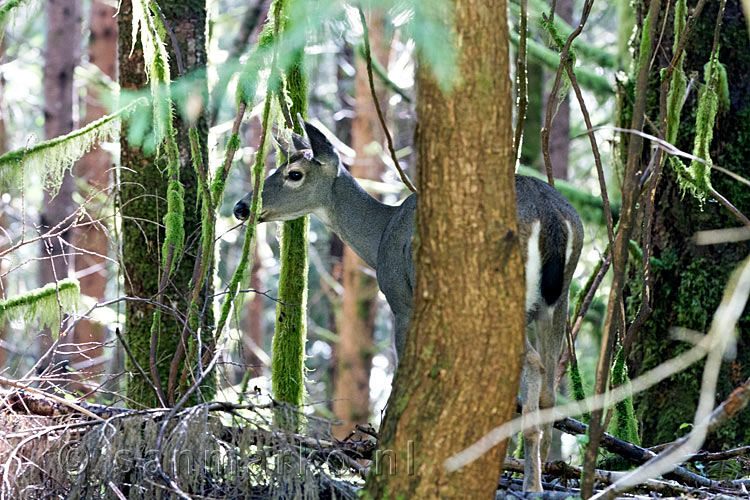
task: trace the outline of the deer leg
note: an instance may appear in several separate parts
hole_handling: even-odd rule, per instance
[[[539,492],[543,491],[541,484],[541,458],[540,454],[541,434],[541,429],[538,423],[537,412],[539,408],[540,395],[542,384],[542,371],[543,367],[540,355],[526,338],[521,384],[521,391],[523,422],[524,428],[523,434],[524,438],[524,482],[523,487],[524,491]]]
[[[555,382],[556,371],[566,327],[568,304],[568,296],[564,294],[556,305],[550,322],[546,325],[549,329],[545,338],[541,354],[544,367],[540,397],[540,407],[544,409],[551,408],[555,406],[557,388]],[[547,459],[551,443],[553,423],[543,425],[543,431],[540,454],[543,461]]]

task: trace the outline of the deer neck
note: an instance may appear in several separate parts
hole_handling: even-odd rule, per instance
[[[381,203],[366,192],[346,170],[342,169],[333,184],[332,191],[332,199],[323,207],[313,212],[321,219],[328,229],[338,234],[341,239],[370,266],[376,269],[379,244],[388,223],[397,208]]]

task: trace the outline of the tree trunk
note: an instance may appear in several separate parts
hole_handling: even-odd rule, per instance
[[[77,228],[74,234],[75,246],[82,251],[75,257],[75,269],[79,277],[81,294],[99,301],[104,299],[108,276],[107,268],[108,240],[107,233],[104,228],[106,221],[100,223],[87,225]],[[105,75],[114,80],[116,76],[117,52],[117,29],[116,8],[101,1],[95,0],[91,5],[90,33],[88,50],[90,62],[98,67]],[[106,326],[98,322],[83,319],[76,325],[75,342],[83,353],[74,359],[74,367],[84,375],[101,373],[104,369],[103,350],[101,346],[106,337]],[[111,182],[110,169],[111,155],[100,148],[96,148],[80,158],[75,168],[76,177],[87,183],[83,197],[87,198],[107,188]],[[95,85],[89,85],[87,93],[85,123],[89,123],[104,116],[107,112],[101,102]],[[97,220],[105,216],[105,205],[92,199],[86,207],[93,220]]]
[[[750,251],[749,242],[697,246],[690,240],[695,231],[739,226],[738,221],[718,203],[709,201],[702,205],[690,195],[682,192],[674,172],[666,162],[662,181],[657,193],[653,231],[654,255],[660,261],[652,266],[653,306],[649,318],[640,330],[629,358],[634,376],[642,373],[688,349],[690,345],[670,339],[670,328],[679,326],[703,332],[707,331],[720,300],[730,272]],[[729,82],[730,108],[727,114],[718,116],[710,149],[712,162],[745,178],[750,178],[750,90],[750,45],[740,2],[727,2],[721,30],[719,59],[726,67]],[[635,397],[636,410],[642,432],[643,446],[649,446],[670,441],[687,432],[680,426],[690,421],[697,405],[703,364],[699,363],[664,381],[650,390]],[[698,74],[695,84],[703,82],[703,66],[709,61],[719,2],[708,2],[686,47],[685,74]],[[750,376],[750,310],[746,310],[738,325],[736,357],[722,365],[716,400],[721,401],[740,383]],[[725,424],[707,442],[708,449],[715,450],[750,442],[750,412],[743,412]],[[712,186],[746,215],[750,212],[750,191],[744,185],[714,170],[711,176]],[[681,150],[692,152],[695,132],[695,113],[698,93],[693,87],[680,116],[682,120],[676,144]],[[654,98],[648,102],[658,103],[658,69],[667,65],[673,47],[672,9],[652,77]],[[632,319],[640,302],[641,278],[638,274],[630,280],[629,318]],[[647,111],[655,124],[658,116],[657,104]]]
[[[553,176],[557,179],[568,180],[568,171],[570,144],[570,95],[568,93],[559,105],[550,127],[549,145]],[[561,19],[565,20],[568,24],[572,24],[573,10],[573,0],[559,0],[556,4],[556,13]],[[549,98],[557,99],[557,96],[549,96]]]
[[[343,424],[336,429],[338,438],[343,440],[353,429],[356,424],[367,424],[370,414],[369,382],[374,343],[374,331],[378,286],[374,278],[362,272],[362,268],[367,265],[348,247],[344,247],[342,263],[343,273],[342,279],[343,292],[338,332],[339,340],[336,346],[336,366],[334,383],[333,412]],[[355,112],[351,132],[351,145],[357,155],[350,172],[353,176],[381,181],[382,163],[379,157],[383,150],[383,136],[370,90],[365,59],[357,56],[355,80]],[[383,36],[383,16],[375,13],[368,21],[372,57],[385,64],[388,60],[390,44]],[[387,103],[382,91],[378,97],[383,110]]]
[[[512,142],[512,111],[506,4],[503,0],[458,0],[453,2],[455,42],[459,48],[457,72],[461,79],[449,95],[443,93],[426,65],[419,66],[417,112],[419,119],[417,138],[420,189],[415,239],[416,273],[415,303],[405,352],[397,371],[379,443],[379,456],[390,458],[391,472],[381,462],[374,465],[367,486],[372,498],[444,499],[493,498],[507,443],[503,443],[459,471],[448,473],[443,466],[444,460],[467,447],[514,414],[523,350],[524,320],[524,275],[518,240]]]
[[[47,4],[47,36],[45,62],[43,70],[45,109],[45,137],[48,139],[63,135],[73,130],[74,70],[78,63],[79,54],[81,17],[77,0],[50,0]],[[65,219],[73,210],[72,196],[74,188],[74,180],[70,172],[65,172],[62,183],[56,197],[45,189],[41,217],[41,230],[45,232]],[[52,282],[67,278],[70,259],[62,254],[72,252],[56,238],[42,241],[40,267],[40,286]],[[46,330],[40,337],[40,355],[47,351],[52,342],[50,331]],[[61,236],[67,243],[70,239],[70,232],[66,232]]]
[[[166,210],[167,174],[162,160],[145,155],[140,145],[129,144],[125,123],[121,139],[120,204],[123,218],[122,249],[125,268],[125,289],[128,296],[153,299],[158,297],[161,260],[159,253],[165,232],[160,227]],[[178,264],[165,290],[163,302],[183,314],[187,313],[190,285],[201,235],[201,209],[197,199],[198,183],[191,159],[188,135],[189,124],[175,112],[175,126],[180,166],[180,180],[184,186],[184,222],[186,241],[184,252],[177,260]],[[185,73],[204,68],[206,64],[206,0],[176,1],[160,1],[161,10],[178,43]],[[132,16],[132,1],[122,0],[118,17],[119,35],[119,77],[122,90],[142,90],[147,85],[141,44],[137,41],[131,56]],[[153,306],[142,302],[128,301],[126,308],[125,338],[138,364],[148,373]],[[166,389],[170,363],[183,327],[168,310],[163,310],[156,357],[159,377]],[[204,165],[208,165],[206,141],[208,130],[204,112],[207,100],[207,85],[205,74],[192,75],[192,99],[201,106],[194,118],[201,144]],[[127,394],[132,404],[150,406],[159,405],[150,381],[144,380],[129,358],[126,367],[131,372]],[[171,76],[177,78],[179,66],[171,37],[164,40],[169,51]],[[206,342],[210,339],[211,307],[206,307],[206,316],[201,318]],[[212,380],[207,377],[205,389],[201,391],[204,398],[211,398],[214,390]],[[194,364],[199,355],[193,352],[193,358],[186,361]],[[205,288],[203,296],[212,293]]]

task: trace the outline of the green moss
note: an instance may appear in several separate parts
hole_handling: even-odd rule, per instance
[[[48,327],[57,335],[62,319],[61,314],[72,314],[77,308],[80,292],[79,282],[74,279],[65,279],[55,283],[50,283],[41,288],[37,289],[0,301],[0,325],[7,320],[23,320],[26,326],[36,324],[40,327]]]
[[[572,393],[576,401],[582,401],[586,399],[586,395],[584,386],[582,378],[576,361],[571,361],[568,368],[571,387]]]
[[[308,248],[309,215],[283,224],[280,245],[279,301],[276,311],[276,326],[272,346],[272,388],[275,399],[297,405],[303,404],[305,392],[305,370],[304,366],[307,316]],[[290,66],[283,68],[286,87],[291,102],[290,111],[293,119],[295,133],[304,133],[296,119],[297,113],[303,116],[307,115],[307,82],[304,71],[304,48],[300,48],[289,58]],[[281,8],[281,16],[277,21],[282,22],[282,36],[285,31],[292,29],[286,17],[286,9],[303,8],[299,2],[291,1],[289,5]],[[279,93],[279,100],[287,97]]]
[[[137,107],[142,105],[147,101],[141,98],[135,100],[114,113],[103,117],[79,129],[62,136],[47,140],[31,146],[8,152],[0,156],[0,186],[4,189],[14,188],[20,184],[21,166],[27,172],[33,172],[41,174],[45,188],[54,196],[60,188],[65,172],[70,170],[75,162],[95,145],[101,142],[114,140],[118,136],[120,129],[120,119],[129,117]]]
[[[161,21],[155,23],[153,12],[144,11],[144,1],[133,2],[132,20],[124,10],[118,19],[120,43],[119,61],[121,87],[136,92],[148,87],[144,66],[151,74],[152,114],[162,113],[161,117],[140,113],[133,116],[135,120],[147,121],[141,125],[141,132],[163,126],[160,154],[155,158],[148,155],[138,146],[130,144],[125,136],[121,138],[121,158],[119,203],[122,213],[122,244],[125,290],[127,296],[153,299],[158,296],[160,273],[167,252],[162,251],[167,235],[163,226],[157,222],[164,219],[166,214],[182,210],[182,223],[173,214],[166,218],[170,239],[181,249],[185,234],[201,235],[201,205],[198,200],[199,183],[188,154],[179,155],[190,150],[188,128],[179,115],[172,116],[172,107],[167,85],[171,77],[163,44],[157,42]],[[160,380],[166,385],[172,360],[183,325],[167,310],[154,317],[155,308],[148,303],[128,301],[126,305],[126,321],[123,335],[136,361],[126,357],[126,368],[130,373],[127,386],[128,403],[137,407],[158,405],[152,386],[153,382],[142,377],[135,363],[148,373],[151,329],[157,332],[156,365]],[[163,303],[182,313],[189,312],[190,286],[198,248],[191,246],[174,258],[175,266],[163,297]],[[172,19],[169,7],[177,1],[162,3],[168,23],[194,29],[195,37],[180,47],[188,70],[205,63],[204,39],[200,36],[205,30],[205,6],[190,13],[189,18]],[[213,309],[208,307],[199,319],[200,330],[205,346],[212,340]],[[199,396],[211,399],[215,389],[215,379],[209,375],[203,382]],[[202,115],[195,124],[200,142],[205,148],[208,126]],[[207,93],[206,78],[196,78],[193,84],[201,86],[203,93]],[[201,290],[201,311],[203,299],[213,291],[210,286]],[[207,161],[204,148],[201,153],[205,165]],[[133,31],[134,23],[141,31]],[[162,120],[158,126],[153,120]]]
[[[615,404],[615,424],[614,435],[617,437],[640,446],[640,440],[638,430],[638,424],[634,414],[632,395]],[[614,387],[624,386],[629,387],[630,383],[625,362],[624,349],[620,348],[616,356],[614,366],[612,370],[612,383]]]

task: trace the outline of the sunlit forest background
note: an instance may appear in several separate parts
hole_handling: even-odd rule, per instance
[[[281,223],[259,224],[249,259],[245,245],[246,225],[232,215],[235,203],[253,189],[253,163],[264,157],[267,173],[281,164],[281,152],[265,143],[266,82],[274,72],[253,58],[270,43],[271,0],[209,0],[205,29],[196,21],[205,53],[188,36],[181,51],[172,47],[185,28],[170,23],[202,2],[170,2],[145,18],[165,21],[166,27],[152,28],[162,39],[171,72],[171,110],[180,148],[173,156],[184,167],[201,155],[207,178],[185,182],[184,213],[198,225],[184,224],[185,260],[176,264],[188,278],[169,295],[129,296],[127,292],[139,278],[129,272],[123,255],[137,245],[139,265],[152,273],[154,284],[169,282],[172,263],[163,246],[168,193],[150,194],[149,180],[122,159],[134,151],[170,159],[151,166],[164,180],[171,176],[171,154],[159,125],[159,64],[150,69],[151,90],[141,82],[121,89],[124,56],[148,51],[121,32],[123,15],[116,0],[52,2],[6,1],[0,9],[0,153],[15,152],[0,161],[0,374],[4,380],[20,380],[69,400],[127,408],[160,406],[153,394],[143,399],[132,381],[151,373],[148,365],[133,366],[126,307],[157,307],[165,318],[174,312],[182,333],[200,324],[194,343],[209,342],[214,320],[228,314],[225,328],[211,346],[217,353],[208,400],[235,403],[272,400],[272,346],[279,308],[285,306],[279,292]],[[552,29],[543,20],[548,2],[528,0],[526,108],[518,173],[546,180],[545,148],[557,188],[580,213],[585,229],[583,251],[569,292],[574,355],[585,391],[593,388],[612,277],[599,271],[609,266],[608,209],[618,224],[625,163],[622,128],[628,128],[646,3],[558,0]],[[416,179],[416,68],[420,57],[440,75],[452,74],[455,55],[429,9],[411,1],[371,2],[364,26],[357,5],[346,2],[291,2],[290,24],[306,19],[307,27],[287,38],[305,39],[297,53],[307,84],[306,119],[332,140],[345,166],[370,194],[395,206],[410,193],[394,164],[394,156],[409,178]],[[379,425],[384,415],[396,365],[392,314],[375,280],[375,273],[315,216],[310,217],[303,414],[312,419],[333,420],[332,434],[343,441],[359,424]],[[748,252],[746,238],[730,250],[696,250],[686,231],[736,227],[742,211],[750,212],[747,182],[713,171],[714,186],[724,199],[702,196],[671,173],[656,197],[675,207],[656,206],[655,250],[638,229],[630,241],[623,314],[642,329],[622,351],[633,376],[687,349],[667,332],[674,326],[707,332],[732,268]],[[713,148],[727,168],[746,180],[750,135],[746,86],[750,47],[740,1],[727,1],[721,60],[728,68],[730,115],[719,113],[714,137],[727,142]],[[638,439],[647,447],[676,439],[690,430],[701,372],[689,370],[634,400]],[[718,2],[709,2],[687,54],[686,126],[671,141],[691,152],[698,97],[705,82],[702,68],[711,55]],[[198,272],[186,259],[201,259],[206,180],[220,177],[225,172],[216,220],[202,288],[189,288]],[[574,41],[576,82],[591,123],[587,124],[570,80],[563,77],[560,91],[552,89],[561,59],[550,32],[565,40],[575,28],[585,7],[591,9],[584,29]],[[671,58],[673,13],[668,5],[659,28],[664,48],[654,54],[645,132],[658,137],[658,66]],[[750,338],[750,317],[746,311],[737,325],[739,357],[724,364],[717,402],[750,375],[746,345]],[[745,414],[709,441],[710,449],[723,450],[747,442],[749,417]],[[517,82],[521,0],[508,1],[511,80]],[[556,431],[552,457],[582,463],[585,441]],[[643,249],[653,269],[650,316],[641,323]],[[567,373],[571,353],[566,347],[557,378],[561,381],[558,404],[575,399]],[[142,219],[128,211],[153,196],[160,197],[152,220]],[[75,130],[84,130],[58,147],[37,151],[35,146]],[[166,368],[179,397],[191,375]],[[271,105],[276,130],[284,128],[285,109]],[[598,174],[589,139],[594,130],[603,177]],[[540,132],[551,109],[552,117],[546,149]],[[392,155],[373,98],[374,94],[392,140]],[[245,262],[252,265],[241,274],[236,301],[234,272]],[[154,226],[156,241],[132,243]],[[736,478],[748,474],[747,463],[732,465]],[[202,134],[197,145],[187,140],[189,126]],[[238,102],[248,105],[237,131]],[[608,188],[607,206],[602,199],[602,180]],[[367,50],[374,87],[369,87]],[[640,185],[645,193],[650,166]],[[296,106],[290,88],[287,105]]]
[[[307,361],[310,410],[332,417],[335,385],[349,383],[336,375],[336,344],[344,325],[352,329],[359,351],[368,361],[361,368],[369,387],[368,420],[377,423],[385,406],[394,367],[390,312],[373,279],[357,278],[344,287],[344,244],[313,216],[311,223]],[[351,167],[361,157],[361,183],[387,203],[396,204],[409,193],[392,165],[370,95],[362,57],[362,27],[354,9],[347,18],[323,23],[305,52],[305,66],[309,75],[309,117],[340,140],[336,145],[345,164]],[[249,368],[249,387],[267,391],[279,267],[276,223],[259,226],[257,252],[250,288],[264,294],[247,292],[228,325],[228,342],[220,363],[226,399],[233,400]],[[98,147],[107,153],[106,184],[74,169],[69,208],[94,194],[100,201],[86,210],[102,225],[81,229],[65,250],[68,276],[91,286],[89,294],[84,283],[80,305],[87,309],[96,302],[107,302],[124,294],[115,200],[119,144],[106,141]],[[7,151],[35,144],[44,138],[45,108],[42,77],[45,49],[45,17],[31,7],[16,9],[6,20],[3,59],[3,148]],[[559,177],[567,181],[565,194],[580,197],[587,224],[586,245],[575,283],[587,277],[606,245],[599,190],[582,119],[565,98],[557,107],[551,147]],[[381,66],[375,80],[399,161],[412,176],[415,160],[413,152],[415,44],[396,28],[406,19],[392,19],[393,24],[372,26],[374,51]],[[71,332],[60,347],[58,370],[81,372],[90,388],[105,384],[97,393],[103,401],[114,402],[123,388],[124,352],[114,333],[124,322],[124,301],[91,311],[92,330],[107,346],[93,355],[76,355],[77,333]],[[256,105],[242,129],[243,146],[236,155],[237,165],[232,169],[217,224],[215,290],[225,289],[241,255],[242,234],[231,208],[251,188],[250,169],[258,142],[261,107]],[[225,64],[237,64],[258,36],[270,2],[210,2],[208,84],[218,84]],[[604,2],[594,7],[590,28],[581,35],[580,45],[590,47],[593,57],[583,59],[582,68],[590,73],[591,85],[583,90],[596,125],[612,124],[615,105],[613,72],[617,64],[617,20]],[[105,70],[114,64],[115,53],[101,55],[110,61],[94,60],[87,48],[93,39],[91,22],[109,23],[109,30],[116,29],[116,20],[95,15],[108,4],[95,2],[92,10],[83,5],[75,71],[72,118],[77,128],[85,124],[88,108],[116,104],[117,82]],[[538,43],[540,54],[530,58],[531,101],[520,174],[542,176],[541,142],[533,130],[541,125],[543,106],[557,63],[552,52]],[[3,227],[12,241],[17,241],[23,228],[32,235],[44,212],[42,171],[25,172],[22,185],[5,185],[2,197]],[[47,345],[37,325],[16,321],[6,323],[2,341],[3,363],[6,376],[20,377],[32,367]],[[28,244],[3,259],[5,297],[39,288],[42,256],[39,245]],[[219,165],[234,115],[234,85],[229,85],[223,99],[212,93],[209,155],[213,169]],[[604,309],[598,298],[583,328],[579,344],[581,361],[595,360],[596,333]],[[106,238],[106,252],[88,249],[86,234],[99,230]],[[605,138],[613,132],[603,131],[602,162],[611,163],[612,149]],[[341,304],[345,295],[356,295],[361,304],[345,311]],[[354,264],[355,272],[375,276],[361,261]],[[601,285],[596,297],[607,297],[607,284]],[[532,29],[534,39],[543,39],[539,29]],[[276,165],[273,153],[268,158],[269,169]],[[365,315],[360,321],[343,315]],[[569,20],[573,11],[572,1],[567,7]]]

